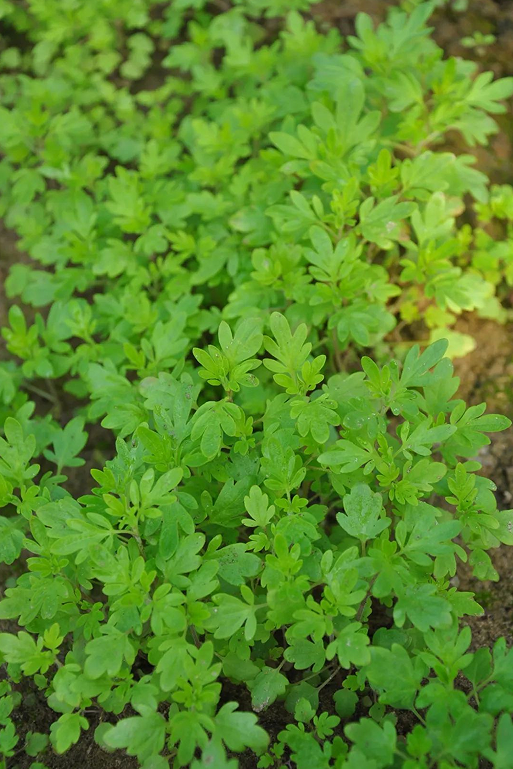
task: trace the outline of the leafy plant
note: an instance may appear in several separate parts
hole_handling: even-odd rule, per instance
[[[462,619],[483,612],[473,595],[451,585],[459,562],[468,562],[478,580],[498,579],[488,550],[513,543],[511,511],[497,511],[493,482],[479,475],[478,453],[510,420],[459,400],[450,357],[472,344],[452,328],[459,314],[471,311],[501,320],[506,314],[499,301],[508,282],[512,190],[490,186],[468,156],[439,151],[447,131],[459,131],[468,144],[486,143],[513,83],[477,73],[473,63],[443,58],[426,25],[434,4],[422,2],[409,12],[395,8],[377,31],[363,14],[344,48],[335,30],[323,35],[302,13],[311,4],[245,0],[225,10],[203,2],[67,3],[32,0],[23,6],[4,1],[3,21],[32,44],[3,49],[0,121],[2,214],[32,261],[13,264],[5,287],[13,302],[2,334],[10,357],[0,363],[3,436],[0,440],[0,559],[16,571],[0,603],[0,652],[9,676],[0,693],[0,750],[7,763],[21,747],[41,769],[48,750],[66,753],[103,712],[94,740],[105,750],[123,749],[145,769],[235,767],[245,751],[259,767],[476,767],[481,757],[505,768],[511,739],[513,657],[502,638],[493,648],[470,652],[470,631]],[[21,741],[11,717],[22,678],[31,679],[56,715],[48,737],[34,732]],[[283,727],[272,744],[258,717],[270,707]],[[458,225],[466,196],[473,196],[478,226]],[[405,344],[400,330],[421,324],[422,345]],[[400,710],[410,711],[413,725],[406,733],[398,725]],[[491,219],[505,230],[498,244],[486,230]]]
[[[484,50],[488,46],[494,43],[496,39],[495,35],[490,33],[486,34],[476,31],[473,35],[462,38],[461,43],[464,47],[469,48],[476,48],[478,52]]]

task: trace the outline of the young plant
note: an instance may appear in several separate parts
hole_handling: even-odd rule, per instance
[[[120,717],[115,725],[106,724],[96,734],[101,745],[125,749],[145,766],[207,766],[210,760],[226,762],[227,751],[263,753],[270,740],[255,715],[279,702],[295,719],[278,738],[296,765],[349,767],[368,760],[381,767],[434,764],[474,766],[478,757],[492,752],[495,719],[507,711],[512,663],[502,640],[490,651],[469,652],[470,629],[457,629],[460,618],[483,611],[471,595],[450,585],[459,561],[469,562],[479,579],[497,579],[486,550],[512,541],[512,511],[497,512],[492,483],[475,473],[481,465],[471,458],[489,441],[485,433],[506,428],[510,421],[451,398],[457,386],[443,340],[421,352],[414,346],[401,365],[362,360],[363,372],[333,375],[319,388],[323,362],[311,358],[304,324],[292,332],[284,315],[272,314],[264,370],[277,371],[278,392],[266,398],[270,386],[252,382],[256,396],[207,400],[191,387],[189,374],[163,374],[139,385],[137,406],[145,416],[128,441],[117,438],[117,456],[92,474],[97,486],[76,501],[50,472],[38,482],[39,465],[33,464],[34,442],[15,418],[7,419],[2,447],[3,503],[21,514],[5,519],[3,559],[12,562],[24,547],[30,554],[26,571],[0,602],[0,617],[17,621],[23,630],[0,634],[0,650],[11,677],[32,676],[58,715],[49,736],[54,750],[61,754],[79,739],[93,703]],[[233,334],[223,325],[219,335],[229,362],[259,354],[263,336],[251,336],[244,321]],[[221,699],[223,678],[249,691],[253,714]],[[406,741],[396,735],[396,715],[385,708],[410,709],[418,722]],[[319,710],[322,690],[331,683],[337,717]],[[335,734],[342,722],[352,747]],[[468,688],[455,687],[459,673],[469,678]],[[270,766],[277,749],[262,758],[259,766]],[[60,456],[64,435],[52,443]],[[358,704],[363,719],[350,720]],[[129,704],[138,715],[122,715]]]
[[[0,180],[2,215],[29,258],[12,266],[5,286],[11,305],[2,333],[7,353],[0,364],[0,560],[14,570],[0,602],[0,654],[8,675],[0,692],[0,754],[6,766],[24,749],[36,769],[72,748],[95,723],[94,739],[103,750],[125,750],[144,769],[233,769],[245,753],[256,766],[355,769],[477,767],[482,758],[503,769],[512,737],[513,656],[502,639],[489,649],[473,650],[465,617],[483,613],[474,596],[453,586],[459,563],[466,562],[478,580],[498,579],[488,550],[512,543],[513,510],[497,511],[493,482],[479,475],[478,453],[510,420],[459,400],[451,359],[472,346],[453,326],[464,311],[504,320],[501,300],[510,281],[511,188],[491,187],[469,157],[441,150],[447,133],[457,131],[468,145],[485,144],[513,88],[512,78],[494,81],[470,62],[444,58],[426,27],[434,3],[394,10],[376,30],[368,16],[358,15],[355,37],[319,33],[309,1],[246,0],[226,9],[202,2],[64,2],[4,2],[1,10],[5,24],[31,44],[1,49]],[[37,689],[55,715],[49,734],[15,734],[21,680]],[[470,195],[477,215],[475,230],[458,220]],[[280,732],[268,734],[259,716],[269,708]],[[420,345],[403,344],[402,331],[420,334]],[[491,221],[504,229],[502,242],[491,238]]]

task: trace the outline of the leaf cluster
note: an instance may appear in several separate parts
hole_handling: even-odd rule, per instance
[[[512,78],[495,81],[469,61],[446,59],[429,35],[430,1],[394,9],[378,28],[359,14],[354,35],[343,42],[335,29],[323,34],[308,0],[241,0],[230,7],[201,0],[135,1],[3,0],[3,21],[31,44],[0,49],[0,212],[30,259],[12,266],[5,287],[12,304],[2,333],[7,352],[0,363],[0,560],[13,570],[0,603],[0,619],[11,622],[0,636],[0,657],[8,675],[0,687],[0,756],[7,767],[24,751],[39,769],[80,740],[96,711],[104,714],[93,738],[106,751],[123,750],[145,769],[234,769],[248,750],[259,767],[359,769],[477,767],[484,757],[497,769],[507,769],[513,743],[513,653],[500,638],[492,649],[473,649],[465,617],[483,613],[474,595],[454,587],[458,565],[465,562],[478,580],[496,580],[489,550],[513,543],[513,510],[498,511],[493,483],[480,474],[479,452],[510,420],[459,400],[451,358],[473,344],[452,329],[459,314],[470,311],[502,321],[508,313],[499,302],[512,277],[513,191],[492,186],[468,156],[439,150],[448,132],[458,131],[468,145],[486,144],[513,89]],[[49,734],[16,734],[17,683],[30,677],[56,715]],[[422,345],[400,345],[400,328],[423,321]],[[284,725],[272,744],[259,716],[271,707]],[[477,217],[475,229],[457,220],[470,196]],[[413,726],[406,734],[397,724],[402,710],[410,712]]]

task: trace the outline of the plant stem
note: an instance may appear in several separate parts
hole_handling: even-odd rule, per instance
[[[334,357],[336,365],[336,371],[342,371],[344,367],[343,360],[339,345],[336,329],[332,329],[332,341]]]
[[[377,574],[371,580],[367,591],[365,596],[360,604],[360,605],[355,616],[355,620],[359,622],[363,614],[364,609],[367,601],[370,597],[372,588],[377,579]]]
[[[318,687],[317,686],[317,691],[319,692],[337,675],[340,670],[340,666],[336,666],[335,670],[334,670],[328,678]]]

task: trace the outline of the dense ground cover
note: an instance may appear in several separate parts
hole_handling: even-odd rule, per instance
[[[503,638],[476,651],[466,619],[483,613],[472,592],[456,588],[458,563],[481,582],[498,578],[488,550],[513,543],[513,510],[498,510],[493,483],[482,474],[478,455],[510,420],[459,399],[451,358],[475,348],[475,339],[456,324],[466,312],[499,324],[508,316],[512,268],[513,189],[491,184],[468,151],[449,152],[452,137],[470,148],[489,145],[513,88],[513,78],[495,79],[469,59],[445,58],[427,26],[436,3],[407,2],[376,29],[368,16],[358,15],[353,36],[323,26],[309,2],[148,2],[33,0],[25,5],[6,1],[0,7],[9,42],[1,50],[0,162],[1,214],[27,257],[12,265],[4,287],[11,306],[2,332],[0,474],[0,557],[6,566],[0,646],[7,676],[0,685],[0,747],[7,767],[53,768],[74,744],[93,736],[103,751],[126,750],[118,766],[167,767],[346,767],[354,769],[508,766],[513,734],[513,655]],[[49,737],[16,717],[28,685],[49,705]]]

